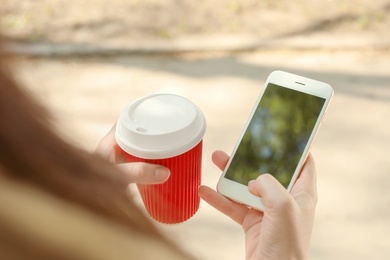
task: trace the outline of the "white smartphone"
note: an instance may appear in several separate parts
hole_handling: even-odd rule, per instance
[[[261,199],[249,193],[247,185],[249,181],[257,178],[260,174],[267,173],[272,174],[289,192],[297,178],[309,152],[310,147],[319,128],[333,94],[333,90],[331,86],[325,83],[282,71],[274,71],[269,76],[246,125],[236,145],[225,169],[217,185],[218,192],[233,200],[259,210],[263,212],[264,206]]]

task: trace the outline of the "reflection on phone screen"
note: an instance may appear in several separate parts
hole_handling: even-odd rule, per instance
[[[236,152],[228,170],[225,175],[225,178],[247,185],[249,181],[257,178],[260,174],[269,173],[274,176],[287,188],[294,173],[321,111],[325,102],[325,99],[270,83],[267,87]]]

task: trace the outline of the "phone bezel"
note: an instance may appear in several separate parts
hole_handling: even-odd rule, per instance
[[[242,139],[251,121],[263,95],[269,83],[270,83],[284,87],[297,91],[320,97],[325,99],[324,105],[318,117],[315,125],[309,138],[306,146],[299,161],[298,165],[291,179],[287,189],[290,192],[294,183],[298,177],[302,167],[307,157],[316,134],[320,126],[334,92],[332,88],[329,84],[283,71],[274,71],[269,75],[248,119],[234,148],[231,156],[217,184],[217,191],[223,195],[235,201],[264,212],[264,206],[261,199],[249,193],[247,186],[224,177],[228,169]]]

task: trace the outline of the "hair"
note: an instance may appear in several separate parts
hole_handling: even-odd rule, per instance
[[[0,201],[0,259],[41,259],[45,258],[62,259],[121,259],[133,256],[144,259],[157,257],[163,259],[188,258],[159,232],[155,226],[136,205],[127,190],[127,183],[116,167],[97,155],[88,153],[66,142],[56,134],[48,112],[20,87],[11,73],[5,53],[0,51]]]

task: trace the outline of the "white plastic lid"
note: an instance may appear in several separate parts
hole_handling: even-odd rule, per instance
[[[206,127],[206,123],[202,111],[198,108],[189,100],[180,96],[169,94],[155,94],[138,99],[127,105],[121,113],[119,120],[116,127],[116,141],[121,148],[128,153],[140,158],[151,159],[170,158],[181,154],[195,147],[202,139],[204,135]]]

